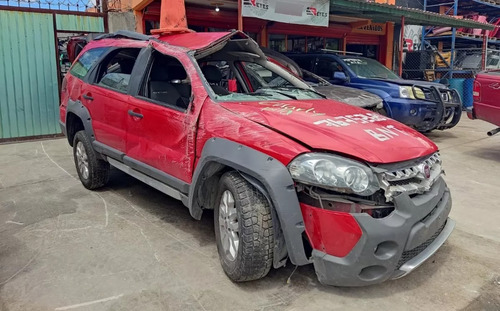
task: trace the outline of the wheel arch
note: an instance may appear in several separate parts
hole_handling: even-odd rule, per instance
[[[72,101],[71,98],[68,102],[66,112],[66,124],[65,124],[68,142],[72,147],[74,137],[77,132],[81,130],[84,130],[90,139],[91,141],[95,140],[94,132],[92,128],[91,119],[90,113],[86,107],[79,101]]]
[[[196,219],[201,219],[203,209],[215,205],[218,180],[223,173],[230,170],[238,171],[241,176],[261,192],[269,202],[273,215],[273,225],[276,224],[275,233],[278,238],[275,249],[274,267],[283,266],[287,259],[283,259],[287,252],[292,264],[301,265],[310,263],[305,253],[302,238],[304,227],[303,219],[298,199],[295,190],[293,181],[285,165],[273,158],[261,152],[233,141],[221,138],[211,138],[205,144],[193,176],[193,182],[190,188],[188,203],[188,207],[192,216]]]

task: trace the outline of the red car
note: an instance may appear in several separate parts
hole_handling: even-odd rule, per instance
[[[499,127],[487,133],[490,136],[500,132],[500,101],[497,99],[500,94],[500,71],[497,70],[493,71],[487,71],[479,73],[474,81],[473,94],[473,109],[467,112],[470,119],[482,119]]]
[[[104,35],[86,45],[64,80],[60,118],[61,127],[73,149],[76,168],[82,184],[90,190],[106,185],[112,166],[181,201],[195,219],[200,219],[204,210],[213,209],[216,241],[223,270],[232,281],[248,281],[264,277],[272,267],[279,268],[289,262],[294,265],[314,264],[320,283],[342,286],[359,286],[377,283],[406,275],[436,252],[453,230],[454,222],[448,217],[451,207],[450,192],[443,178],[441,162],[436,145],[417,132],[382,115],[327,99],[291,73],[268,60],[253,40],[240,32],[189,33],[158,37],[126,32]]]

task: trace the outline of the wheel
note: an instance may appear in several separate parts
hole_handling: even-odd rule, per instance
[[[217,204],[214,209],[214,223],[217,247],[221,264],[226,275],[235,282],[241,282],[259,279],[267,275],[272,265],[274,242],[272,216],[269,203],[263,195],[236,172],[227,172],[220,178]]]
[[[93,148],[89,139],[83,130],[76,133],[74,138],[73,147],[74,160],[78,175],[84,187],[90,190],[100,188],[106,184],[109,178],[109,173],[110,167],[108,163],[97,158],[97,155]]]

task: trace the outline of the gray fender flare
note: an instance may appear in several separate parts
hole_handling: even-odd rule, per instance
[[[272,207],[279,220],[289,257],[293,265],[305,265],[311,262],[306,256],[302,239],[302,234],[305,230],[302,214],[293,181],[286,166],[272,157],[244,145],[223,138],[211,138],[205,144],[193,176],[193,182],[189,191],[189,201],[188,205],[191,215],[196,219],[201,219],[202,209],[194,199],[198,187],[207,177],[204,168],[212,163],[216,163],[231,167],[241,173],[243,177],[256,186],[270,201]]]
[[[92,126],[92,122],[90,114],[87,108],[79,101],[74,101],[70,99],[69,99],[67,104],[66,113],[66,122],[67,120],[68,113],[72,113],[79,117],[81,120],[83,124],[86,133],[91,140],[92,141],[96,140],[95,139],[94,132]],[[66,126],[66,132],[67,130],[67,123]]]

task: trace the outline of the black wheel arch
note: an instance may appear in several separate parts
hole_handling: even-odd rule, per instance
[[[95,140],[94,132],[92,127],[91,118],[90,114],[87,108],[79,101],[74,101],[70,99],[67,104],[66,115],[66,124],[65,124],[68,142],[72,147],[74,137],[77,132],[83,129],[86,133],[92,142]]]
[[[192,216],[196,219],[201,219],[203,210],[214,206],[216,198],[217,189],[209,188],[218,185],[218,180],[223,173],[229,170],[238,171],[240,175],[262,193],[269,202],[273,213],[273,221],[276,236],[274,266],[278,267],[285,264],[287,254],[293,264],[298,265],[304,265],[310,263],[305,252],[301,234],[305,231],[302,214],[293,181],[286,166],[277,160],[261,152],[233,141],[221,138],[211,138],[205,144],[193,176],[193,181],[190,187],[188,207]]]

